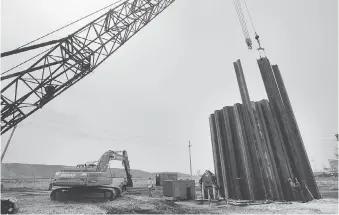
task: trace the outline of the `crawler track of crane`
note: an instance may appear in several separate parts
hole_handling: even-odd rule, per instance
[[[53,189],[53,190],[50,195],[50,199],[54,201],[80,200],[90,199],[92,200],[107,201],[111,201],[115,199],[117,197],[121,196],[121,189],[117,187],[104,186],[86,187],[82,187],[78,186],[80,187],[60,187]]]

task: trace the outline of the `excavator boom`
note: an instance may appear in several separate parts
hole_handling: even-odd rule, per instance
[[[108,167],[109,161],[114,160],[121,160],[125,170],[127,181],[128,181],[127,185],[128,187],[132,187],[133,185],[131,176],[130,172],[130,168],[129,164],[128,155],[126,150],[122,151],[122,154],[119,154],[119,152],[110,150],[110,151],[105,152],[101,157],[98,162],[97,171],[106,171]]]

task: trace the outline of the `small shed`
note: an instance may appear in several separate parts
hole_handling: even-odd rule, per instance
[[[163,196],[169,197],[173,197],[175,199],[186,200],[190,200],[195,199],[196,195],[195,188],[195,181],[193,180],[164,180],[163,183]]]
[[[160,174],[156,174],[156,186],[162,186],[165,179],[166,180],[178,180],[178,178],[177,173],[158,173]]]

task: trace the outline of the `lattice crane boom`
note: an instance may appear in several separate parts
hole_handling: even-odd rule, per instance
[[[1,93],[1,135],[22,121],[90,73],[140,30],[176,0],[127,0],[65,38],[45,44],[54,46],[35,62],[21,71],[17,69],[10,74],[1,77],[2,86]],[[29,51],[29,48],[24,48],[23,51]]]

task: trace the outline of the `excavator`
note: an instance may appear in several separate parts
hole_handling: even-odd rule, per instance
[[[90,161],[83,164],[79,164],[75,167],[62,169],[58,172],[56,172],[52,185],[52,191],[50,195],[50,200],[57,200],[61,201],[71,199],[83,199],[88,198],[106,200],[112,200],[121,195],[122,191],[121,187],[116,187],[110,186],[112,183],[112,178],[110,173],[109,162],[112,160],[117,160],[122,161],[126,174],[127,182],[127,187],[133,187],[132,178],[130,172],[130,167],[127,152],[125,149],[122,152],[109,150],[102,155],[98,161]]]
[[[2,58],[38,49],[44,49],[41,53],[1,73],[1,136],[12,128],[12,133],[2,154],[2,160],[17,125],[37,111],[92,72],[101,64],[125,44],[130,39],[173,3],[176,0],[120,0],[87,16],[81,18],[71,23],[13,50],[0,53]],[[107,176],[106,168],[107,160],[114,159],[115,156],[125,162],[124,155],[118,156],[117,152],[109,151],[98,162],[87,165],[79,165],[75,168],[62,170],[56,174],[53,186],[61,186],[51,192],[51,198],[55,199],[62,194],[88,190],[98,192],[110,199],[121,193],[119,189],[107,186],[111,183]],[[107,11],[76,31],[69,34],[65,37],[40,43],[38,41],[64,28],[106,9]],[[239,0],[233,0],[242,29],[245,36],[248,49],[252,49],[252,42],[249,35]],[[18,211],[17,201],[10,198],[1,198],[2,213],[9,213],[13,211]],[[256,33],[256,38],[259,44],[259,37]]]

